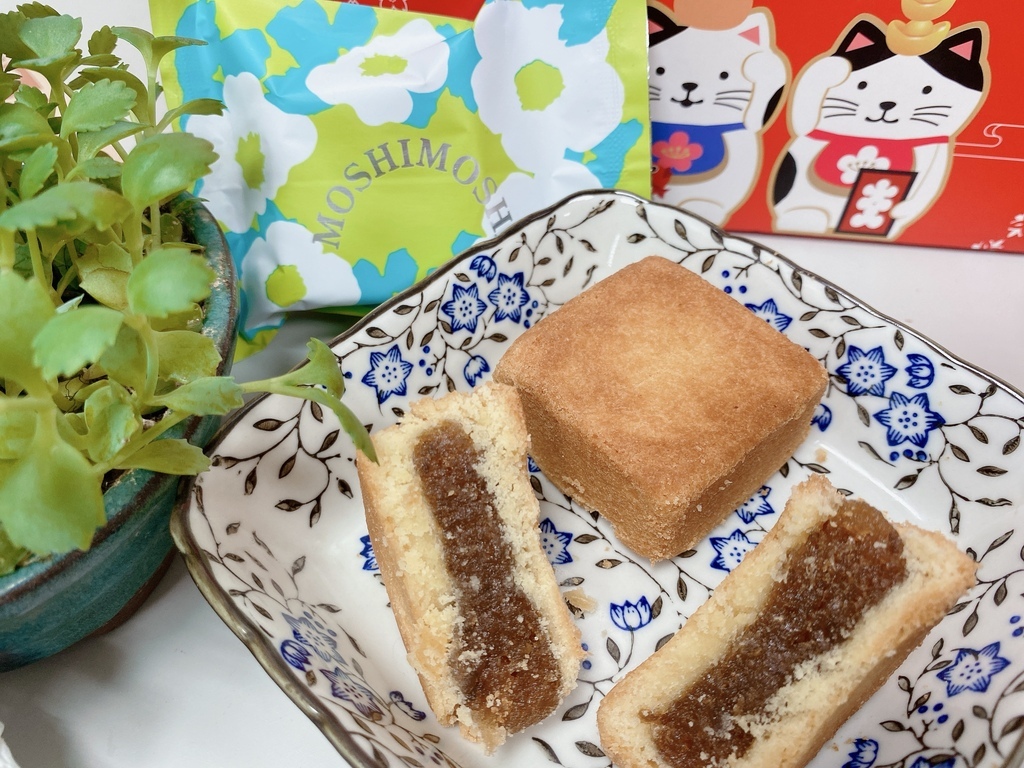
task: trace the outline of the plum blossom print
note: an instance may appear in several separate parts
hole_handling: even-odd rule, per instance
[[[281,614],[287,623],[291,627],[295,643],[302,647],[311,651],[324,661],[335,661],[341,663],[345,663],[343,658],[339,654],[337,648],[337,633],[333,630],[328,628],[309,611],[305,611],[301,617],[297,618],[287,614]],[[296,660],[301,654],[293,645],[289,645],[289,652]]]
[[[381,35],[342,54],[336,61],[313,68],[306,80],[306,85],[312,93],[328,104],[347,104],[353,108],[361,121],[369,126],[380,126],[389,123],[402,123],[409,119],[414,107],[413,94],[426,94],[436,92],[443,86],[448,75],[449,47],[444,38],[427,19],[418,18],[409,22],[393,35]]]
[[[888,170],[890,166],[890,159],[880,155],[878,148],[873,145],[866,145],[860,149],[856,155],[851,154],[843,155],[837,162],[837,167],[841,174],[840,178],[843,184],[850,185],[854,184],[861,169],[866,168],[882,170]]]
[[[480,317],[486,309],[486,305],[480,298],[477,284],[473,284],[468,287],[457,285],[453,286],[452,298],[443,304],[441,308],[442,313],[450,317],[452,331],[457,331],[463,328],[471,332],[475,332]]]
[[[749,309],[757,316],[764,320],[775,329],[779,331],[785,331],[792,321],[792,317],[780,312],[774,299],[769,299],[759,305],[751,304],[744,305]]]
[[[426,718],[426,714],[422,711],[414,707],[412,703],[407,700],[401,692],[396,690],[390,692],[389,697],[398,709],[411,718],[416,721],[421,721]]]
[[[625,631],[634,632],[648,625],[653,620],[651,605],[646,596],[642,596],[634,603],[627,600],[621,604],[611,603],[610,608],[610,616],[615,626]]]
[[[476,273],[480,277],[488,281],[493,280],[497,274],[497,267],[495,261],[489,256],[482,254],[478,254],[472,260],[470,264],[470,269]]]
[[[756,542],[751,541],[743,531],[736,529],[727,537],[711,537],[710,541],[717,554],[711,563],[712,567],[722,571],[730,572],[738,566],[746,554],[754,548]]]
[[[823,403],[819,403],[816,407],[815,411],[812,417],[812,424],[817,426],[822,433],[828,428],[832,421],[833,415],[831,409]]]
[[[293,639],[287,639],[282,642],[280,648],[281,655],[289,665],[297,669],[304,671],[310,660],[311,656],[309,649],[303,644]]]
[[[542,548],[552,565],[561,565],[570,563],[574,560],[568,550],[572,537],[571,533],[557,530],[550,518],[546,518],[540,523],[541,541]]]
[[[837,373],[847,381],[847,392],[852,396],[867,394],[878,396],[883,396],[885,392],[885,383],[896,374],[897,369],[885,361],[884,353],[881,347],[876,347],[866,352],[860,348],[852,345],[848,349],[847,362],[837,369]]]
[[[308,116],[287,114],[266,100],[262,85],[255,75],[245,72],[225,77],[223,92],[225,108],[223,115],[195,115],[188,118],[187,127],[190,132],[211,142],[218,156],[199,191],[213,214],[231,232],[241,233],[250,229],[256,216],[266,212],[268,200],[273,199],[287,180],[291,169],[308,159],[314,150],[317,140],[316,128]]]
[[[945,423],[943,417],[930,409],[928,396],[922,393],[910,398],[895,391],[890,398],[889,408],[873,414],[879,422],[887,427],[887,440],[890,446],[896,446],[908,441],[920,449],[926,445],[930,432]]]
[[[699,143],[691,142],[688,133],[684,131],[675,131],[667,141],[655,141],[652,146],[652,158],[656,167],[660,169],[666,169],[670,172],[683,173],[689,170],[695,160],[703,156],[704,152],[703,148]]]
[[[988,688],[992,678],[1010,664],[1009,660],[999,655],[1001,643],[995,642],[979,650],[967,649],[959,649],[953,664],[938,672],[938,677],[946,683],[947,695],[953,697],[965,691],[985,692]]]
[[[383,403],[392,395],[405,396],[407,389],[407,380],[414,366],[402,358],[398,345],[394,345],[385,353],[373,351],[370,355],[370,370],[362,377],[361,382],[376,389],[378,403]]]
[[[360,536],[360,541],[363,545],[359,554],[363,559],[362,570],[373,572],[379,571],[379,567],[375,556],[369,535]]]
[[[463,370],[463,374],[467,383],[472,387],[483,378],[484,374],[491,370],[490,366],[486,359],[479,355],[473,355],[467,362]]]
[[[762,486],[761,489],[742,504],[736,511],[737,514],[744,523],[749,524],[758,516],[769,515],[774,514],[775,510],[767,500],[768,495],[772,492],[768,486]]]
[[[843,764],[842,768],[871,768],[876,760],[879,745],[877,741],[870,739],[859,738],[854,740],[853,750],[848,753],[849,760]]]
[[[321,669],[322,674],[330,682],[332,695],[355,706],[360,713],[371,719],[378,719],[383,713],[373,693],[355,678],[338,667],[333,670]]]
[[[917,353],[911,353],[906,357],[911,364],[904,369],[910,376],[908,384],[911,388],[926,389],[933,383],[935,376],[934,364],[925,356]]]
[[[499,275],[498,280],[498,286],[488,294],[488,299],[496,307],[495,320],[508,319],[514,322],[519,322],[522,315],[522,307],[526,305],[530,299],[529,293],[524,287],[524,276],[521,271],[511,276]]]

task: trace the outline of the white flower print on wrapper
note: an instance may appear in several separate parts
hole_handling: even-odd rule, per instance
[[[449,49],[444,37],[425,19],[414,19],[393,35],[376,37],[364,46],[355,47],[340,56],[336,61],[314,67],[306,79],[306,85],[313,94],[328,104],[349,104],[362,122],[369,126],[378,126],[388,123],[401,123],[408,119],[413,109],[412,93],[432,93],[443,86],[448,76]]]
[[[484,6],[477,18],[474,35],[481,58],[471,77],[481,119],[488,128],[501,136],[502,145],[509,157],[521,170],[545,175],[556,169],[565,172],[560,166],[567,150],[581,153],[590,150],[604,139],[619,125],[623,114],[625,90],[619,75],[606,61],[609,49],[607,34],[603,31],[586,43],[569,46],[557,36],[563,22],[560,5],[529,8],[518,2],[494,2]],[[519,78],[529,67],[543,67],[561,81],[561,90],[547,103],[524,105],[521,99]],[[580,187],[573,179],[565,178],[564,191],[550,199],[558,199]]]
[[[211,142],[219,157],[212,165],[211,172],[204,180],[200,193],[216,218],[233,233],[245,232],[252,226],[254,217],[266,211],[267,203],[285,183],[292,168],[310,157],[317,142],[317,130],[308,116],[287,114],[265,100],[262,84],[253,74],[244,72],[238,75],[225,77],[223,90],[225,109],[223,115],[195,115],[188,120],[187,127],[190,132]]]
[[[604,185],[584,164],[568,160],[562,159],[547,168],[540,170],[533,175],[517,172],[511,173],[498,187],[493,195],[494,199],[504,201],[509,211],[517,218],[556,203],[575,191],[583,189],[599,189]],[[480,223],[489,236],[495,234],[494,223],[490,212],[485,210]]]
[[[265,239],[256,239],[243,258],[241,268],[242,286],[248,303],[244,325],[247,331],[280,324],[285,311],[359,304],[361,292],[351,266],[344,258],[324,251],[323,247],[304,226],[290,221],[276,221],[268,227]]]

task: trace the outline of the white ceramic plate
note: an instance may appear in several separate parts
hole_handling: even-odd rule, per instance
[[[534,487],[541,499],[542,534],[560,584],[579,587],[598,602],[596,610],[575,610],[588,652],[578,688],[549,720],[513,737],[491,757],[436,722],[408,663],[369,547],[351,446],[330,414],[281,396],[261,398],[234,418],[211,450],[215,465],[183,494],[172,528],[191,572],[207,598],[275,680],[354,765],[566,766],[585,768],[609,765],[599,746],[595,717],[598,702],[621,676],[645,658],[681,625],[774,522],[793,485],[812,472],[826,473],[836,486],[889,512],[891,517],[945,532],[980,561],[979,583],[811,764],[819,768],[973,768],[1019,764],[1024,708],[1024,531],[1017,518],[1024,495],[1024,397],[776,254],[677,210],[613,192],[579,194],[463,255],[370,315],[332,344],[347,381],[346,401],[374,430],[397,420],[413,399],[471,387],[488,376],[511,339],[583,289],[625,264],[654,253],[682,262],[812,352],[832,375],[807,441],[763,489],[690,553],[654,566],[619,544],[604,521],[577,508],[531,466]]]

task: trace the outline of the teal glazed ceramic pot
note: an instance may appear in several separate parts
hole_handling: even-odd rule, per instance
[[[89,551],[75,551],[28,565],[0,578],[0,671],[13,669],[56,653],[89,636],[116,627],[135,611],[156,585],[171,562],[173,546],[168,523],[181,478],[133,468],[121,474],[104,494],[107,522],[98,532]],[[192,195],[183,195],[171,202],[182,214],[187,239],[203,246],[216,276],[207,304],[203,332],[213,338],[222,359],[219,374],[229,373],[237,330],[238,295],[232,258],[219,227],[207,209]],[[220,417],[196,417],[178,425],[167,433],[205,447],[220,425]]]

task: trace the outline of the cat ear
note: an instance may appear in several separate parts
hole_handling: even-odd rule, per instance
[[[960,57],[969,63],[976,63],[980,61],[983,45],[981,28],[976,27],[968,27],[948,37],[940,44],[940,48],[944,49],[950,53]]]
[[[682,31],[685,28],[676,24],[674,20],[665,13],[652,5],[648,5],[648,23],[649,45],[653,46],[672,37]]]
[[[869,20],[861,19],[851,28],[835,50],[836,55],[851,52],[880,45],[885,46],[885,32]]]
[[[755,11],[749,15],[739,27],[739,36],[761,47],[767,45],[770,40],[770,26],[768,18],[762,11]]]

